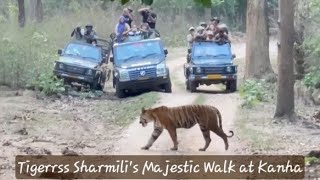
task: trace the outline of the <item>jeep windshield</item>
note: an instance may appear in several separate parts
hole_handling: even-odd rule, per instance
[[[90,61],[97,62],[101,61],[101,53],[99,48],[90,45],[80,44],[70,43],[66,48],[65,47],[64,54],[62,55],[67,56],[79,58]]]
[[[163,60],[163,52],[162,47],[159,41],[143,42],[138,42],[130,43],[126,44],[122,44],[116,47],[115,50],[115,64],[119,66],[130,66],[138,64],[157,64],[161,61]]]
[[[192,53],[192,61],[194,64],[198,64],[223,63],[230,63],[232,58],[230,47],[230,45],[228,44],[219,45],[213,42],[198,42],[193,46]]]

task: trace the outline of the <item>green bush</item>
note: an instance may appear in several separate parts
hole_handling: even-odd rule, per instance
[[[308,72],[305,76],[303,80],[305,86],[307,86],[309,88],[320,88],[320,69],[315,69],[311,70],[309,73]]]
[[[52,73],[42,73],[32,82],[30,86],[34,89],[40,91],[46,95],[51,95],[64,92],[65,90],[63,80],[55,78],[57,77]]]
[[[240,95],[242,97],[243,101],[242,106],[245,107],[249,107],[249,108],[253,107],[256,103],[261,102],[266,102],[268,98],[268,96],[267,89],[268,89],[267,85],[264,81],[254,80],[246,80],[243,84],[239,89]]]

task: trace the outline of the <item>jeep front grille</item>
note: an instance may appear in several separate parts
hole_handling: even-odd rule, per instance
[[[137,70],[133,70],[129,72],[129,75],[131,80],[135,80],[146,77],[147,78],[153,78],[157,76],[156,73],[156,68],[147,68],[149,69]],[[143,72],[144,70],[144,74]]]
[[[207,74],[220,74],[225,73],[225,67],[207,67],[205,68],[204,69],[204,73]]]
[[[65,68],[67,72],[79,74],[84,74],[85,73],[85,69],[83,68],[73,66],[67,65],[65,65]]]

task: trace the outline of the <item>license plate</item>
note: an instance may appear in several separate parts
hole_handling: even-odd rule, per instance
[[[140,77],[139,80],[144,80],[149,79],[149,77]]]
[[[62,74],[62,76],[75,79],[84,79],[84,77],[71,75],[66,74]]]
[[[220,75],[208,75],[207,78],[210,79],[221,79],[223,77]]]

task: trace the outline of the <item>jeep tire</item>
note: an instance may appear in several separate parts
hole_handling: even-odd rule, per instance
[[[232,93],[237,91],[237,80],[229,80],[231,81],[227,81],[226,86],[226,90]]]
[[[190,92],[196,92],[196,87],[197,89],[195,82],[188,80],[188,83]]]
[[[185,85],[186,83],[186,90],[188,90],[189,92],[190,88],[189,83],[188,82],[190,81],[186,80]]]
[[[115,86],[116,92],[116,96],[119,98],[124,98],[126,95],[124,89],[120,89],[119,86],[119,85],[117,82]]]
[[[170,79],[169,82],[165,84],[163,85],[165,86],[163,86],[166,93],[172,93],[172,85]]]

